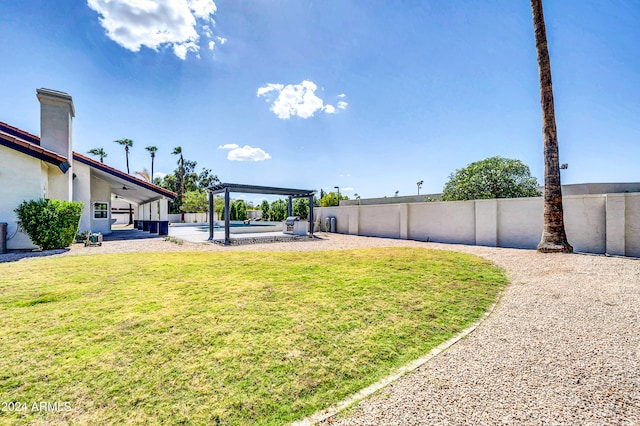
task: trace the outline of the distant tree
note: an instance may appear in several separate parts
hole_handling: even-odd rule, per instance
[[[261,214],[263,220],[269,220],[270,214],[270,206],[268,201],[267,200],[263,200],[260,206]]]
[[[237,206],[235,202],[230,202],[229,211],[229,219],[232,220],[237,220]]]
[[[540,97],[542,112],[542,122],[544,141],[544,161],[545,165],[544,190],[544,219],[543,232],[537,250],[541,252],[572,252],[573,248],[569,243],[566,236],[564,225],[563,204],[559,163],[559,157],[553,95],[551,70],[543,11],[542,0],[531,0],[531,4],[539,72],[540,88]]]
[[[214,212],[217,214],[218,218],[223,219],[224,209],[225,205],[224,198],[219,196],[214,198]]]
[[[246,204],[244,200],[236,200],[234,203],[236,207],[236,220],[243,220],[241,221],[247,220],[248,217],[247,208]]]
[[[99,157],[101,163],[104,163],[103,159],[108,156],[104,149],[102,148],[93,148],[88,151],[88,154]]]
[[[294,200],[292,208],[294,216],[298,216],[304,220],[308,218],[309,212],[309,200],[306,198],[298,198]]]
[[[209,210],[208,194],[207,191],[201,190],[196,190],[194,191],[189,191],[185,193],[185,201],[181,208],[183,212],[190,213],[199,213],[208,212]]]
[[[182,204],[182,183],[184,182],[185,193],[190,191],[205,190],[211,186],[219,182],[218,176],[212,174],[210,169],[204,169],[198,174],[195,170],[198,162],[192,161],[182,158],[182,162],[179,159],[178,166],[171,174],[165,175],[163,179],[157,183],[161,186],[179,195],[174,200],[169,203],[169,213],[180,213]]]
[[[114,142],[119,144],[125,148],[126,163],[127,171],[128,175],[130,173],[129,164],[129,153],[130,149],[133,145],[133,141],[130,139],[118,139],[120,140],[115,140]]]
[[[155,146],[147,146],[145,149],[150,153],[151,159],[151,173],[150,177],[151,177],[150,181],[153,182],[154,172],[154,164],[155,154],[157,151],[159,149]]]
[[[445,184],[441,200],[446,201],[501,198],[536,197],[541,195],[536,188],[538,184],[536,178],[531,175],[529,167],[519,160],[508,159],[497,156],[472,163],[462,169],[457,170],[449,176],[449,181]]]
[[[275,221],[281,221],[286,218],[287,210],[287,204],[283,199],[278,199],[271,203],[270,210],[270,220]]]
[[[320,206],[324,207],[339,206],[339,200],[349,200],[348,196],[343,195],[335,192],[329,192],[324,194],[320,201]]]
[[[185,186],[185,181],[184,160],[181,147],[178,146],[173,149],[172,155],[178,155],[179,157],[178,161],[180,177],[180,189],[179,196],[181,201],[180,205],[184,204]],[[184,211],[181,210],[181,221],[184,222]]]
[[[219,179],[218,179],[217,175],[212,174],[210,169],[203,168],[202,172],[197,176],[197,184],[198,188],[202,189],[206,189],[212,186],[220,183]],[[195,167],[195,161],[194,163],[194,169]]]

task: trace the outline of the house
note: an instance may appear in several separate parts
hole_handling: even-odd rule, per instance
[[[175,193],[128,174],[73,151],[72,146],[72,123],[75,112],[73,101],[69,94],[49,89],[37,89],[37,95],[41,110],[40,137],[0,121],[0,222],[7,222],[7,249],[29,249],[35,247],[27,235],[20,230],[17,224],[17,216],[14,211],[20,203],[26,200],[45,198],[85,202],[78,232],[90,231],[109,235],[112,226],[111,207],[112,199],[122,200],[132,204],[137,226],[152,231],[166,233],[168,222],[168,201],[176,197]]]

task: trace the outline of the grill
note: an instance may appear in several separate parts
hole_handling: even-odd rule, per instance
[[[294,234],[295,223],[299,221],[301,217],[297,216],[290,216],[286,218],[285,222],[285,226],[283,232],[283,233],[290,234]]]

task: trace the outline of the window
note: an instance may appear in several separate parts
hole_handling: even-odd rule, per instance
[[[94,204],[94,219],[108,219],[108,204],[106,203],[101,202],[97,202],[95,203]]]

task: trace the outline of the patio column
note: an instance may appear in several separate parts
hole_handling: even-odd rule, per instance
[[[150,213],[149,218],[150,222],[149,231],[152,233],[158,233],[158,227],[159,209],[158,202],[154,201],[153,201],[149,203],[150,205]]]
[[[135,223],[135,228],[139,230],[142,229],[143,213],[143,208],[141,204],[138,204],[134,210],[135,214],[135,218],[134,225]]]
[[[287,216],[289,217],[293,215],[292,212],[292,196],[288,196],[287,207]]]
[[[159,217],[160,223],[159,221],[158,231],[159,235],[168,235],[168,199],[162,198],[159,202]]]
[[[150,215],[151,211],[149,203],[145,203],[142,205],[143,215],[143,230],[145,231],[149,231],[149,225]]]
[[[162,221],[168,221],[168,199],[164,198],[159,201],[159,220]]]

